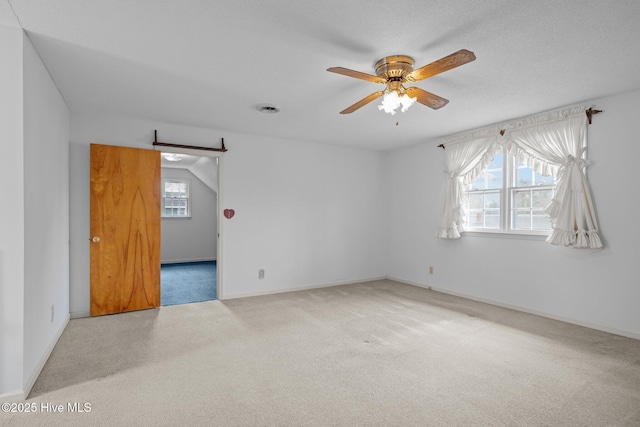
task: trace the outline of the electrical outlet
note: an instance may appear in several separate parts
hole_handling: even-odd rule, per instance
[[[433,274],[434,273],[434,269],[433,266],[430,266],[429,269],[429,274]]]
[[[51,323],[55,322],[54,321],[55,311],[55,305],[51,305]]]
[[[265,274],[265,270],[263,269],[259,269],[258,272],[258,279],[262,280],[263,279],[264,279]]]

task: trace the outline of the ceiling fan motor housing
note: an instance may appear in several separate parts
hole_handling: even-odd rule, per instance
[[[414,60],[411,57],[402,55],[396,55],[383,58],[378,61],[375,66],[376,72],[378,76],[387,80],[404,80],[405,76],[413,71]]]

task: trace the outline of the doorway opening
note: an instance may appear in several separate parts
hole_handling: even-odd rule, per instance
[[[218,299],[218,245],[219,158],[179,153],[167,153],[163,152],[161,156],[161,290],[161,306],[200,302]]]

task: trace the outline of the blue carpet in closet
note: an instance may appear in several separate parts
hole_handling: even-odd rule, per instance
[[[205,301],[216,299],[216,261],[209,261],[205,262],[196,262],[172,264],[163,264],[161,267],[161,305],[165,306]]]

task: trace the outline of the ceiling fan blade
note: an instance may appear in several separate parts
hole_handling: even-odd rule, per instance
[[[475,60],[476,58],[474,53],[465,49],[463,49],[417,69],[413,71],[406,76],[406,81],[415,82],[428,78]]]
[[[343,75],[360,79],[376,83],[386,83],[386,80],[377,76],[357,71],[356,71],[341,67],[332,67],[327,69],[327,71]]]
[[[380,91],[371,94],[357,102],[340,112],[340,114],[348,114],[353,112],[378,98],[384,94],[384,91]]]
[[[429,107],[433,109],[438,109],[443,107],[450,101],[417,87],[411,87],[406,89],[407,95],[411,97],[416,97],[418,102]]]

